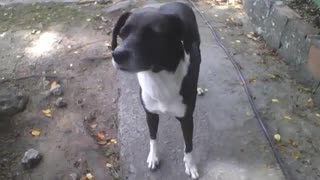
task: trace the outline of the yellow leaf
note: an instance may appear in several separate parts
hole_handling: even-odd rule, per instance
[[[280,142],[281,140],[281,138],[280,134],[274,134],[274,139],[276,142]]]
[[[298,159],[300,155],[300,153],[298,152],[293,152],[292,151],[291,156],[293,159]]]
[[[90,173],[88,173],[87,172],[86,177],[88,180],[92,180],[94,176]]]
[[[42,113],[47,117],[52,117],[52,114],[50,113],[52,113],[50,109],[44,109],[46,110],[42,110]]]
[[[110,142],[114,144],[117,144],[117,140],[115,139],[111,139]]]
[[[288,115],[286,115],[285,114],[284,119],[288,120],[292,120],[292,117]]]
[[[256,81],[256,77],[252,77],[249,79],[249,83],[252,83]]]
[[[106,163],[106,167],[110,168],[114,166],[113,165],[109,163]]]
[[[277,103],[280,101],[277,99],[272,99],[272,102]]]
[[[107,141],[105,140],[101,140],[99,141],[96,142],[100,145],[104,145],[107,144]]]
[[[32,130],[31,134],[34,136],[38,136],[42,133],[38,130]]]
[[[51,113],[51,110],[50,109],[46,109],[44,110],[41,111],[45,114],[47,114]]]

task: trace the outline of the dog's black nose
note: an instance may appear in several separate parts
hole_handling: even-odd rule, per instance
[[[125,63],[123,62],[127,60],[128,60],[130,55],[129,51],[122,48],[118,48],[114,51],[113,51],[112,55],[114,59],[114,61],[118,63],[119,64]]]

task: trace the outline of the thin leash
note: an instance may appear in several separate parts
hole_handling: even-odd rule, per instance
[[[244,89],[247,95],[249,102],[257,120],[271,148],[275,158],[286,180],[292,180],[292,179],[289,173],[285,167],[285,165],[283,161],[280,156],[275,144],[269,133],[267,129],[266,124],[262,118],[261,117],[254,102],[252,94],[250,90],[242,72],[238,64],[234,58],[227,49],[222,42],[220,37],[217,32],[208,21],[206,17],[199,9],[195,4],[195,3],[190,0],[188,0],[188,1],[198,13],[209,28],[214,38],[217,42],[218,44],[224,51],[233,65],[239,77],[243,84]]]

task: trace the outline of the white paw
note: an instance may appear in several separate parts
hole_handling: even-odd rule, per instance
[[[155,170],[159,164],[159,160],[156,154],[151,152],[150,152],[147,159],[148,168],[151,170]]]
[[[148,168],[151,170],[155,170],[159,164],[159,160],[157,156],[157,145],[156,140],[150,140],[150,149],[149,154],[147,160]]]
[[[197,179],[199,178],[199,174],[196,166],[193,160],[192,154],[190,153],[186,153],[184,156],[185,168],[185,172],[189,177],[190,175],[192,179]]]

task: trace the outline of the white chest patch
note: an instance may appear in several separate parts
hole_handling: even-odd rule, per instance
[[[145,71],[137,73],[138,80],[142,90],[142,99],[147,110],[154,113],[167,113],[173,115],[177,117],[183,117],[186,110],[186,106],[183,102],[183,98],[180,94],[181,85],[184,78],[187,73],[189,65],[189,58],[186,57],[184,61],[180,61],[180,63],[177,68],[175,72],[161,71],[157,73],[150,71]]]

